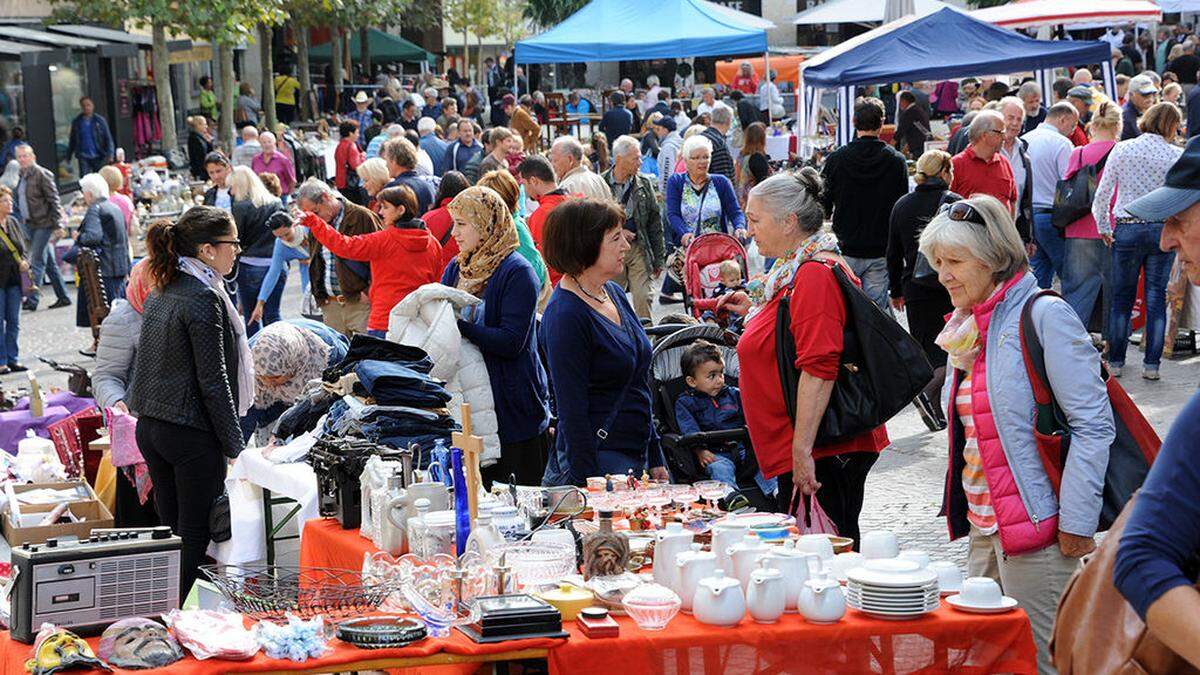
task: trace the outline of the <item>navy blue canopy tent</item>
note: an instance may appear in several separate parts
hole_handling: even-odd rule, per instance
[[[517,63],[558,63],[662,59],[708,56],[767,53],[767,39],[762,20],[758,23],[721,9],[704,0],[593,0],[589,4],[553,28],[537,36],[517,42],[514,57]]]
[[[846,143],[851,136],[850,116],[854,86],[925,80],[941,80],[971,76],[1033,71],[1042,85],[1044,100],[1053,100],[1048,90],[1051,83],[1050,69],[1057,67],[1103,64],[1106,91],[1116,91],[1110,58],[1112,49],[1108,43],[1097,41],[1051,41],[1037,40],[977,19],[955,9],[946,8],[923,16],[910,16],[879,27],[836,46],[801,64],[799,89],[802,129],[808,129],[805,118],[814,119],[820,89],[837,89],[839,105],[838,144]]]

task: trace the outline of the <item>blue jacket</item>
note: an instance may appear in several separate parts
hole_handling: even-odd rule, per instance
[[[499,424],[498,434],[501,444],[523,442],[538,436],[546,430],[549,421],[547,377],[538,354],[536,326],[536,309],[540,285],[532,267],[519,253],[514,251],[503,260],[492,274],[483,293],[484,310],[481,324],[458,320],[459,332],[482,351],[491,384],[496,414]],[[459,278],[459,262],[454,258],[443,273],[442,284],[453,287],[457,285]]]
[[[739,205],[733,185],[726,177],[718,174],[710,174],[707,199],[715,197],[719,198],[721,209],[720,230],[732,235],[736,229],[745,229],[745,217]],[[686,233],[696,233],[696,222],[685,222],[681,210],[682,195],[689,182],[688,174],[685,172],[672,175],[666,182],[666,206],[668,221],[677,241]]]
[[[427,212],[435,198],[434,192],[431,184],[422,178],[413,169],[395,176],[385,187],[389,188],[403,185],[408,187],[413,191],[418,203],[418,214],[409,214],[415,219]]]
[[[450,144],[431,133],[420,138],[420,148],[428,154],[432,161],[435,175],[441,176],[446,172],[447,158],[447,149]]]
[[[124,277],[129,273],[131,266],[124,215],[116,205],[106,199],[101,199],[89,206],[84,216],[75,240],[76,245],[94,248],[99,254],[99,272],[102,277]]]
[[[257,300],[265,303],[270,296],[280,277],[289,266],[292,260],[306,260],[311,256],[307,247],[291,247],[279,239],[275,239],[270,266],[266,275],[263,280]],[[297,226],[302,228],[307,239],[307,227]]]
[[[1051,388],[1066,417],[1071,431],[1070,450],[1057,498],[1045,470],[1036,446],[1033,427],[1035,408],[1033,392],[1026,372],[1019,337],[1020,316],[1027,300],[1038,291],[1036,280],[1028,270],[1007,292],[991,313],[984,350],[988,399],[1005,458],[1027,515],[1035,524],[1058,515],[1058,530],[1081,536],[1092,536],[1097,528],[1102,504],[1101,493],[1115,430],[1107,389],[1100,377],[1099,356],[1078,316],[1064,300],[1044,298],[1035,303],[1032,313],[1033,324],[1044,347],[1047,373]],[[943,410],[948,410],[957,377],[947,377],[942,393]],[[961,476],[951,476],[950,480],[961,480]]]
[[[99,157],[106,160],[112,157],[114,144],[107,122],[101,115],[94,113],[89,120],[81,114],[76,116],[71,125],[67,158],[77,157],[80,149],[80,130],[85,121],[89,121],[92,126],[94,140]]]
[[[686,435],[700,432],[719,431],[743,428],[745,424],[739,388],[726,385],[713,398],[690,387],[680,395],[675,404],[675,416],[680,433]]]

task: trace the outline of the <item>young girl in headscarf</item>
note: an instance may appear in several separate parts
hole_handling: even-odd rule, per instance
[[[454,221],[452,233],[461,251],[442,276],[442,284],[462,289],[481,299],[482,303],[464,308],[458,325],[463,336],[477,346],[484,356],[495,402],[501,448],[501,460],[482,471],[485,482],[515,478],[518,485],[540,485],[548,448],[547,380],[537,352],[535,318],[540,283],[530,263],[518,251],[518,238],[514,220],[503,198],[489,187],[475,186],[461,192],[447,207]]]

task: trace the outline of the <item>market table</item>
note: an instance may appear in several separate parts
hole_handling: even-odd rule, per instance
[[[618,639],[588,639],[580,634],[573,623],[564,624],[571,637],[549,649],[548,659],[552,672],[609,675],[616,663],[627,673],[726,673],[795,671],[799,663],[807,673],[824,669],[837,672],[870,673],[946,672],[967,673],[1036,673],[1036,650],[1027,616],[1022,610],[992,615],[968,614],[944,607],[920,620],[896,621],[872,619],[851,609],[840,623],[816,626],[791,613],[773,625],[759,625],[747,618],[735,629],[708,627],[681,613],[663,632],[648,632],[638,629],[629,618],[620,617],[621,633]],[[355,530],[343,530],[333,518],[307,521],[300,551],[301,564],[359,570],[364,554],[376,549]]]

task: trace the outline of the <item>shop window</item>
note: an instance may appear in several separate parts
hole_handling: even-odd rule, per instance
[[[11,138],[13,126],[24,126],[24,100],[22,70],[19,62],[13,61],[0,61],[0,143],[7,144]]]
[[[54,134],[56,153],[58,158],[57,179],[60,185],[76,182],[79,178],[78,164],[74,159],[66,161],[72,121],[80,112],[79,100],[87,90],[85,63],[82,54],[74,53],[67,62],[50,66],[50,85],[54,118]]]

